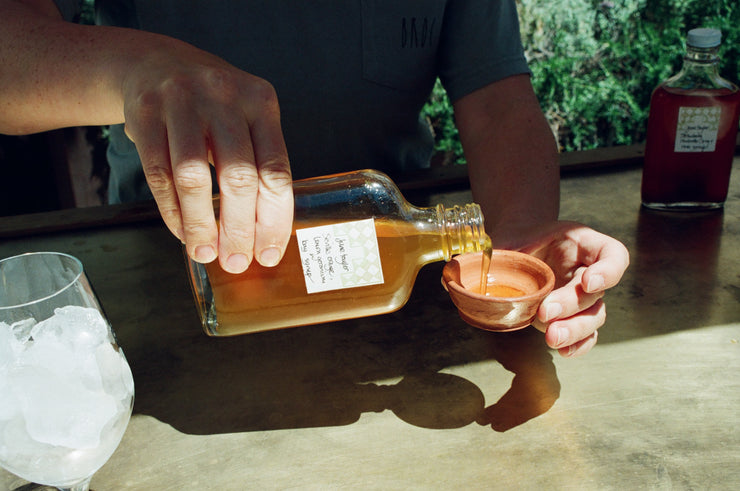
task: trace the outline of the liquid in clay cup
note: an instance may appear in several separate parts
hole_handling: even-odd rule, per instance
[[[464,321],[471,325],[485,330],[503,332],[521,329],[530,325],[535,318],[538,307],[544,299],[554,288],[555,279],[552,270],[542,261],[530,255],[520,252],[504,250],[493,250],[488,278],[489,287],[496,285],[506,286],[524,292],[524,296],[508,297],[488,296],[478,293],[481,277],[482,253],[463,254],[453,257],[443,268],[442,282]]]

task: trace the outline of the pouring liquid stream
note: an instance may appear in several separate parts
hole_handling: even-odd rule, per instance
[[[492,254],[492,246],[488,246],[482,251],[481,260],[481,273],[479,287],[479,292],[485,295],[488,295],[488,281],[490,269]]]
[[[503,297],[507,298],[518,297],[525,295],[525,291],[506,285],[495,283],[495,279],[490,270],[491,266],[492,252],[492,246],[485,247],[481,256],[481,276],[478,291],[486,296],[493,297]]]

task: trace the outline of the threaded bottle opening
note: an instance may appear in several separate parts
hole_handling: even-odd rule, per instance
[[[479,205],[473,203],[462,206],[456,205],[447,209],[442,205],[437,205],[438,222],[443,240],[443,251],[445,261],[449,261],[453,255],[471,252],[479,252],[490,248],[491,240],[485,232],[483,215]]]
[[[702,28],[690,30],[687,36],[685,60],[702,64],[719,62],[719,51],[722,36],[720,31],[716,29]]]

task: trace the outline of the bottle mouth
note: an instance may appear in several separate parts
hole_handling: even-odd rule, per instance
[[[471,252],[480,252],[491,248],[491,241],[485,231],[484,218],[479,205],[473,203],[462,206],[457,205],[447,208],[442,205],[437,205],[439,224],[446,242],[443,248],[445,261],[449,261],[453,255]]]

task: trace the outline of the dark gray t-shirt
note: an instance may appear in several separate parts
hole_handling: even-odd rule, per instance
[[[294,177],[299,178],[362,168],[376,168],[391,174],[426,167],[433,150],[433,139],[428,124],[418,116],[438,76],[453,101],[492,82],[528,70],[521,44],[514,0],[318,0],[312,1],[290,0],[96,0],[97,23],[138,28],[175,37],[221,57],[241,69],[270,81],[275,86],[281,107],[281,119]],[[110,201],[117,202],[149,197],[133,144],[125,138],[121,126],[112,128],[109,158],[111,165]],[[78,0],[55,0],[67,19],[72,20]]]

